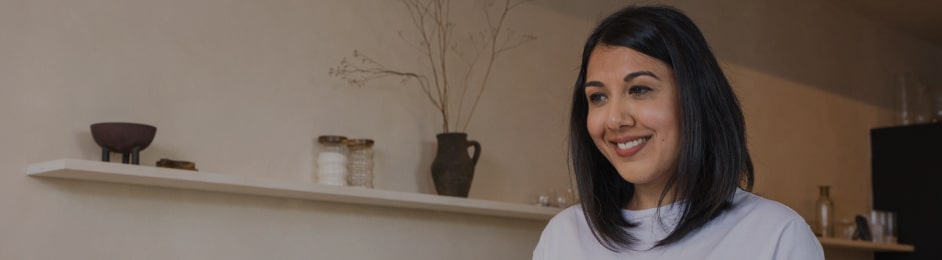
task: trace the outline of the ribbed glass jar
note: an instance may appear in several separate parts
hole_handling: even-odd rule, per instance
[[[372,148],[374,143],[373,139],[351,139],[346,142],[350,150],[349,163],[349,169],[348,182],[350,186],[369,188],[373,188],[373,157],[374,153]]]

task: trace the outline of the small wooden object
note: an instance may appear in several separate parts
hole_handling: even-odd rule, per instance
[[[195,163],[187,161],[171,160],[172,159],[163,158],[156,162],[156,166],[159,167],[179,169],[198,171],[195,167]]]

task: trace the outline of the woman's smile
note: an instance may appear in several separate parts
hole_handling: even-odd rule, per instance
[[[610,142],[614,145],[615,152],[621,157],[631,157],[638,153],[642,149],[643,149],[647,141],[651,139],[651,136],[646,136],[642,137],[636,137],[615,139]]]

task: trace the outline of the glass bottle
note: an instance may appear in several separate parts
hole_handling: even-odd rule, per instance
[[[942,90],[934,90],[932,95],[933,99],[933,111],[931,119],[931,123],[942,123]]]
[[[914,85],[912,89],[914,94],[912,98],[911,110],[913,121],[918,124],[930,123],[932,115],[932,102],[930,90],[924,81],[921,79],[914,82]]]
[[[912,115],[911,102],[910,100],[913,94],[912,87],[912,76],[908,74],[900,74],[895,76],[896,102],[898,123],[902,125],[907,125],[911,124],[913,120]]]
[[[834,237],[834,206],[832,201],[829,196],[829,186],[819,186],[819,197],[816,203],[816,221],[815,234],[821,237]]]
[[[318,141],[321,146],[320,152],[317,159],[317,183],[327,185],[342,186],[346,186],[347,168],[347,160],[348,149],[346,144],[347,138],[343,136],[326,135],[318,137]]]
[[[373,150],[372,148],[374,141],[370,139],[351,139],[346,142],[350,150],[349,167],[349,172],[348,181],[351,186],[369,188],[373,188]]]

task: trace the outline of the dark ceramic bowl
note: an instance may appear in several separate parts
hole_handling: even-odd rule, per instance
[[[136,151],[141,151],[150,145],[156,133],[156,127],[143,124],[115,122],[110,122],[106,123],[97,123],[91,125],[91,133],[94,140],[98,145],[112,152],[119,153],[130,153]]]

